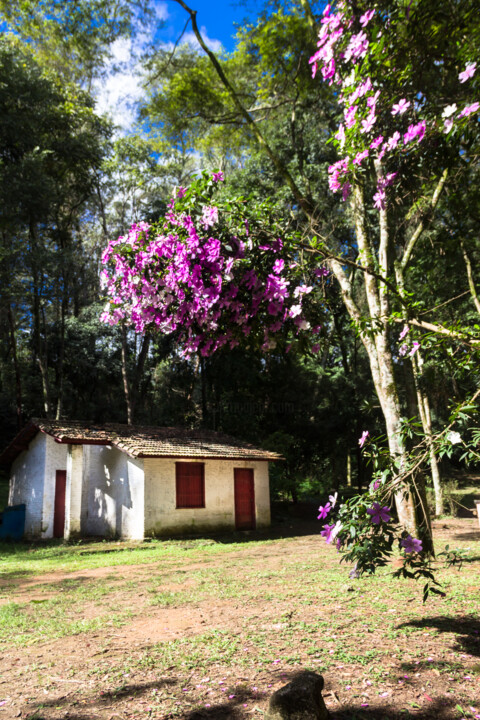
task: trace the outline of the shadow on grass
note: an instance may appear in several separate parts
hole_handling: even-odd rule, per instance
[[[441,698],[428,703],[428,707],[415,708],[375,707],[362,708],[355,704],[345,705],[338,709],[330,711],[329,720],[405,720],[405,718],[415,718],[419,720],[451,720],[452,716],[459,714],[455,707],[459,704],[453,699]],[[73,706],[63,697],[41,704],[36,710],[25,715],[26,720],[48,720],[50,708],[62,709],[65,718],[69,720],[90,720],[104,709],[116,717],[116,712],[128,711],[119,704],[125,696],[138,697],[155,688],[159,688],[170,683],[164,681],[126,686],[123,698],[119,696],[105,695],[99,700],[86,700],[82,703],[83,707]],[[246,692],[224,702],[201,703],[191,710],[179,712],[178,705],[174,711],[157,713],[154,700],[149,702],[154,717],[160,717],[164,720],[171,717],[181,718],[181,720],[244,720],[251,717],[257,702],[265,702],[265,696],[259,693],[254,694]],[[474,703],[473,699],[463,702],[466,708]],[[118,707],[111,704],[114,699],[119,700]],[[149,711],[142,707],[142,716]],[[129,707],[129,715],[134,708]],[[173,679],[170,684],[177,684]]]
[[[480,657],[480,619],[476,616],[463,616],[459,617],[443,616],[424,618],[417,620],[412,620],[398,626],[399,628],[409,626],[419,628],[434,628],[441,632],[454,633],[456,643],[453,647],[454,650],[462,651],[474,656]]]
[[[52,717],[50,710],[61,710],[64,717],[70,720],[91,720],[105,710],[109,716],[117,717],[116,713],[134,713],[133,717],[145,716],[146,706],[151,708],[152,716],[161,718],[180,717],[186,720],[217,720],[230,718],[239,720],[251,716],[243,714],[249,701],[264,701],[266,694],[236,687],[232,692],[233,697],[221,702],[202,700],[195,707],[180,714],[178,708],[184,698],[178,678],[162,678],[157,680],[145,683],[122,684],[115,688],[95,695],[81,696],[75,701],[70,697],[64,695],[38,703],[36,709],[29,707],[24,709],[22,716],[27,720],[46,720]],[[174,693],[176,685],[178,701],[173,701],[175,708],[170,712],[158,709],[158,701],[162,699],[160,695],[153,694],[154,690],[160,691],[165,688]],[[135,707],[135,700],[142,702],[142,711]]]
[[[470,532],[462,533],[456,533],[452,538],[456,540],[467,541],[473,541],[480,542],[480,527],[478,530],[474,530]]]
[[[454,699],[442,698],[440,699],[434,699],[425,707],[408,709],[406,708],[397,708],[390,706],[383,708],[360,708],[354,705],[345,706],[338,710],[331,711],[329,720],[405,720],[405,718],[415,718],[418,720],[451,720],[451,718],[458,715],[458,710],[455,709],[458,704]],[[466,709],[470,705],[474,704],[474,700],[469,700],[464,703]]]

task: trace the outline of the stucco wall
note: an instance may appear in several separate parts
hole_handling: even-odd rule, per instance
[[[217,460],[197,461],[205,464],[205,508],[176,508],[175,459],[146,458],[144,462],[145,474],[145,535],[179,535],[183,533],[195,533],[206,531],[235,529],[234,494],[234,468],[252,468],[254,472],[256,517],[257,528],[270,525],[270,510],[268,468],[268,462],[252,462]],[[178,458],[179,462],[192,462],[189,458]]]
[[[115,448],[107,446],[84,446],[85,506],[82,510],[81,530],[84,535],[115,536],[132,539],[143,539],[144,531],[143,513],[144,503],[143,460],[129,458],[126,454]]]
[[[27,451],[23,451],[16,459],[12,465],[10,477],[9,494],[9,505],[26,504],[25,536],[30,537],[40,537],[42,524],[44,485],[43,481],[46,462],[46,442],[47,436],[43,433],[39,432],[30,443]]]

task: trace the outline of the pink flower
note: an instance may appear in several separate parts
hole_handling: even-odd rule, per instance
[[[369,133],[376,121],[376,117],[375,113],[372,112],[368,117],[361,122],[362,126],[361,133]]]
[[[446,134],[448,134],[451,130],[453,128],[453,124],[454,124],[453,118],[449,118],[445,120],[444,125],[443,132]]]
[[[375,12],[375,9],[374,9],[367,11],[365,14],[360,17],[360,23],[362,27],[366,27],[366,26],[372,18]]]
[[[329,501],[331,505],[332,508],[335,507],[337,501],[338,493],[339,492],[335,492],[333,495],[329,495]]]
[[[404,135],[404,144],[406,145],[411,141],[418,137],[418,143],[422,140],[425,134],[426,128],[426,124],[424,120],[415,125],[410,125],[407,131]]]
[[[348,128],[352,128],[356,123],[355,115],[358,108],[357,106],[351,106],[344,111],[345,123],[346,127]]]
[[[459,113],[458,118],[466,117],[471,114],[475,112],[479,109],[480,105],[479,101],[474,103],[470,105],[468,105]]]
[[[420,346],[420,344],[418,341],[414,341],[412,345],[412,347],[409,353],[409,355],[410,357],[414,355],[418,350]]]
[[[369,154],[369,150],[367,149],[363,151],[358,153],[353,160],[353,164],[360,164],[363,160],[367,158]]]
[[[205,229],[214,225],[218,220],[218,208],[213,206],[204,206],[201,221]]]
[[[346,137],[345,134],[345,130],[343,124],[340,124],[339,128],[336,134],[335,135],[336,139],[339,141],[341,149],[344,146]]]
[[[378,189],[377,193],[375,193],[373,197],[374,203],[374,207],[378,209],[378,210],[382,210],[385,209],[386,205],[386,195],[384,189]]]
[[[348,198],[351,192],[351,185],[348,181],[346,182],[345,182],[342,188],[342,201],[345,202]]]
[[[335,524],[329,525],[328,524],[323,526],[324,529],[320,532],[320,535],[325,538],[325,539],[328,545],[332,540],[334,538],[332,537],[332,533],[335,527]]]
[[[326,519],[326,518],[330,511],[332,506],[328,501],[325,506],[321,506],[318,508],[319,514],[317,518],[318,519]]]
[[[475,63],[471,63],[467,64],[465,70],[458,75],[459,79],[461,83],[465,82],[475,74],[476,70],[476,61]]]
[[[401,332],[399,336],[399,340],[403,340],[404,337],[408,334],[409,330],[409,329],[408,325],[405,325]]]
[[[409,107],[410,107],[411,103],[405,99],[401,99],[398,103],[393,105],[391,113],[393,115],[397,115],[397,114],[401,115],[405,113]]]
[[[401,345],[399,349],[399,355],[401,356],[405,356],[408,350],[408,345],[405,343]]]
[[[397,147],[399,141],[400,141],[401,137],[400,133],[396,130],[393,135],[388,139],[386,149],[390,151]]]
[[[370,147],[371,149],[375,149],[379,147],[383,141],[383,137],[384,136],[380,135],[370,144]]]
[[[212,176],[213,181],[216,182],[223,181],[224,179],[224,174],[222,171],[218,171],[220,172],[213,173]]]
[[[358,441],[359,446],[361,449],[364,445],[366,441],[369,436],[369,432],[367,429],[365,432],[364,430],[361,437]]]

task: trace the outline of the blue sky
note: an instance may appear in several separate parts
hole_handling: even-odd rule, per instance
[[[220,41],[227,51],[233,50],[234,44],[233,37],[235,33],[234,23],[241,24],[247,13],[244,6],[240,6],[238,0],[190,0],[185,3],[197,12],[197,23],[200,29],[204,30],[209,39]],[[165,29],[158,34],[167,42],[175,42],[187,19],[187,13],[173,0],[162,3],[169,15],[165,18]],[[188,26],[187,32],[191,29],[191,25]]]

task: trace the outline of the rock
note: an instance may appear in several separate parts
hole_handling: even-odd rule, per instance
[[[324,681],[322,676],[310,671],[303,671],[294,677],[292,681],[275,692],[270,699],[268,709],[263,720],[328,720],[329,714],[321,694],[324,686]]]

